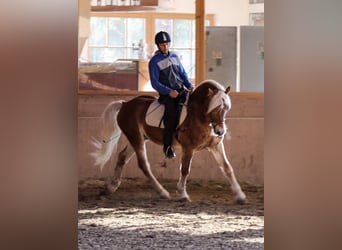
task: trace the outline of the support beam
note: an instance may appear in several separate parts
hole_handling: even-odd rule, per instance
[[[196,14],[195,12],[196,20],[196,85],[197,85],[204,80],[205,80],[205,56],[206,52],[205,35],[205,0],[196,0]]]

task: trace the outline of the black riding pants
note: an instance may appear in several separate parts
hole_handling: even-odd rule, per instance
[[[181,109],[180,102],[180,98],[171,98],[170,96],[162,95],[159,98],[159,102],[165,106],[165,110],[163,118],[164,124],[165,129],[164,130],[163,141],[164,145],[172,145],[172,143],[173,135],[175,131],[179,121],[180,113]]]

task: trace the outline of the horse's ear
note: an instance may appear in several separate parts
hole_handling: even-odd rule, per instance
[[[208,97],[212,97],[214,95],[214,91],[210,88],[208,90]]]
[[[225,93],[228,94],[229,93],[231,89],[231,85],[230,85],[226,88]]]

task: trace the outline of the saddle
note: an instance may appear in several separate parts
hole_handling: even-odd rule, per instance
[[[155,99],[150,105],[146,113],[146,115],[145,120],[148,125],[154,127],[164,128],[163,118],[164,114],[165,108],[163,104],[159,103],[158,99]],[[181,106],[181,112],[178,126],[177,127],[184,121],[187,114],[187,110],[186,106],[188,101],[188,93],[185,101]]]

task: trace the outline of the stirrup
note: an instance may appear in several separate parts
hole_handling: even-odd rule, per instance
[[[168,146],[164,146],[164,153],[167,158],[171,159],[175,157],[176,157],[176,155],[171,146],[170,145]]]

